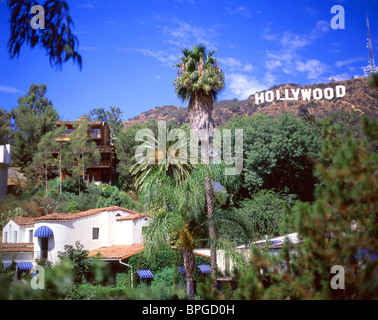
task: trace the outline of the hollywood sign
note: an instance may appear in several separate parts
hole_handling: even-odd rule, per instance
[[[339,98],[344,97],[346,93],[346,89],[344,85],[339,85],[334,88],[329,87],[324,89],[317,88],[312,90],[313,89],[289,89],[285,89],[282,98],[281,95],[280,90],[272,90],[264,92],[255,93],[255,103],[257,104],[267,102],[271,102],[274,100],[282,100],[280,101],[289,100],[299,100],[299,96],[301,96],[301,100],[308,101],[312,99],[316,100],[320,100],[324,98],[330,100],[334,98]]]

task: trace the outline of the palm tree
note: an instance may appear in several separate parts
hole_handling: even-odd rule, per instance
[[[188,164],[187,155],[188,145],[185,132],[181,130],[175,130],[170,126],[166,127],[165,125],[160,128],[160,121],[158,137],[157,139],[151,130],[147,130],[146,140],[144,144],[145,148],[149,151],[147,155],[147,159],[141,162],[137,161],[138,155],[133,156],[134,163],[130,168],[130,173],[135,177],[134,186],[136,190],[140,190],[149,176],[153,174],[156,169],[160,172],[164,172],[176,182],[184,181],[189,175],[193,167],[192,165]]]
[[[213,102],[217,97],[219,93],[225,87],[224,74],[216,63],[217,59],[213,57],[214,50],[206,54],[206,50],[204,45],[199,46],[195,45],[192,51],[186,48],[182,50],[183,56],[179,57],[182,61],[174,66],[179,68],[177,76],[174,82],[175,90],[177,95],[183,102],[189,100],[189,117],[194,136],[197,143],[205,142],[205,148],[208,143],[209,150],[203,150],[207,159],[211,146],[213,131],[213,120],[212,116],[213,108]],[[211,276],[213,285],[215,288],[217,284],[216,275],[216,252],[215,248],[216,232],[213,221],[213,201],[212,196],[213,192],[210,177],[205,177],[207,208],[209,223],[209,231],[211,258]]]
[[[167,236],[170,235],[170,239],[169,243],[174,245],[183,252],[184,267],[186,276],[187,286],[187,295],[190,300],[194,300],[194,282],[195,260],[193,251],[194,247],[203,241],[200,236],[207,228],[207,220],[204,215],[206,199],[206,195],[204,191],[205,186],[202,184],[207,168],[202,168],[193,170],[188,178],[180,183],[177,183],[163,171],[159,171],[156,167],[145,181],[142,188],[141,193],[142,198],[147,206],[146,210],[151,217],[149,226],[144,236],[145,247],[144,252],[148,257],[153,258],[155,253],[160,246],[167,244]],[[217,244],[219,249],[225,250],[226,253],[242,270],[246,268],[246,261],[243,255],[233,250],[233,245],[225,239],[218,239]],[[227,223],[236,227],[238,234],[246,234],[247,230],[244,225],[244,217],[238,218],[234,216],[231,218],[225,214],[215,216],[215,222],[222,224]],[[246,236],[246,240],[250,237]]]
[[[199,46],[195,45],[192,51],[186,48],[182,50],[183,56],[180,57],[181,62],[174,65],[179,68],[174,84],[177,96],[184,102],[189,100],[189,118],[192,129],[196,131],[197,143],[203,138],[207,138],[206,134],[212,135],[213,127],[213,120],[212,116],[213,108],[213,102],[217,97],[220,91],[224,89],[225,84],[224,79],[224,74],[216,63],[217,59],[213,57],[215,50],[206,54],[206,50],[204,45]],[[200,129],[206,129],[202,132],[199,132]]]

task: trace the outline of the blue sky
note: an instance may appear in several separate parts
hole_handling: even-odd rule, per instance
[[[81,72],[71,61],[64,63],[61,70],[50,66],[48,57],[42,49],[23,47],[17,60],[9,60],[6,47],[9,36],[9,13],[5,2],[0,0],[0,107],[8,110],[16,106],[18,97],[27,93],[30,83],[47,84],[47,95],[63,120],[74,120],[94,108],[113,106],[122,109],[124,121],[156,106],[169,105],[188,106],[176,97],[173,84],[178,69],[172,66],[178,62],[182,48],[202,43],[210,50],[215,49],[219,64],[225,74],[226,87],[218,99],[245,99],[256,91],[263,91],[274,85],[288,83],[309,84],[327,82],[329,77],[335,77],[339,80],[350,78],[354,75],[362,75],[368,60],[366,14],[368,10],[374,50],[378,60],[378,0],[320,0],[316,1],[298,0],[234,1],[192,0],[134,0],[130,1],[116,0],[67,0],[75,26],[75,33],[79,40],[79,52],[84,60]],[[334,4],[342,5],[345,10],[345,29],[332,30],[330,23],[333,16],[330,11]]]

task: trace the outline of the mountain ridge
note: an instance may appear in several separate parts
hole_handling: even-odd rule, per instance
[[[309,114],[318,117],[324,117],[332,111],[343,109],[346,111],[358,113],[360,116],[365,115],[372,118],[378,118],[378,89],[368,87],[367,78],[358,78],[328,83],[323,83],[308,85],[300,85],[292,83],[288,84],[276,85],[262,92],[279,90],[281,98],[283,97],[285,89],[304,89],[319,89],[334,88],[337,86],[345,86],[346,92],[344,97],[328,99],[323,98],[319,100],[312,99],[308,100],[275,100],[256,104],[255,99],[255,94],[250,95],[246,100],[223,100],[214,102],[214,108],[213,117],[215,126],[219,126],[234,116],[239,115],[243,115],[252,116],[257,113],[264,113],[275,117],[282,112],[294,113],[298,116],[302,114]],[[135,123],[142,123],[146,122],[150,119],[172,121],[181,124],[185,122],[189,122],[188,111],[188,107],[180,107],[172,105],[157,106],[132,118],[123,122],[125,126]]]

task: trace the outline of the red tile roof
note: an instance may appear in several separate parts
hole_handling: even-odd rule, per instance
[[[143,246],[142,242],[137,244],[129,245],[115,245],[108,247],[103,247],[89,251],[87,255],[92,256],[99,254],[98,253],[105,259],[126,259],[142,251],[143,250]]]
[[[17,225],[21,226],[25,226],[32,225],[34,224],[34,220],[38,218],[34,217],[14,217],[10,219],[10,220],[14,221]]]
[[[122,217],[116,220],[118,221],[129,220],[134,220],[132,221],[145,217],[149,216],[145,213],[135,213],[128,215],[124,217]]]
[[[32,243],[0,243],[0,252],[33,252],[34,250],[34,244]]]
[[[43,216],[36,219],[36,221],[57,220],[72,220],[100,213],[106,211],[112,211],[119,210],[133,214],[137,214],[140,215],[140,213],[127,209],[117,206],[113,206],[109,207],[92,209],[82,212],[74,213],[56,213]]]

